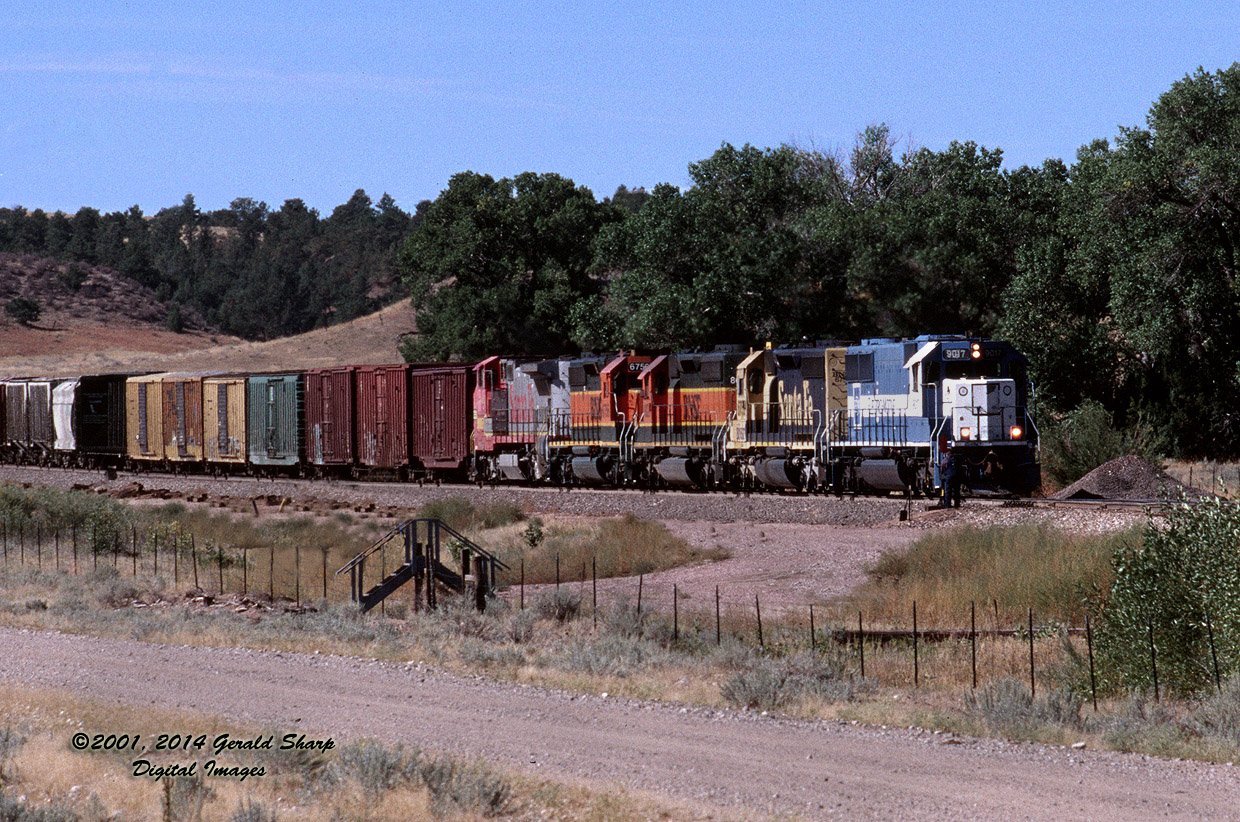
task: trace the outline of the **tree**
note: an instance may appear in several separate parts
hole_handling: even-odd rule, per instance
[[[428,208],[401,251],[400,264],[418,314],[419,336],[408,355],[420,358],[474,357],[489,353],[561,353],[572,349],[571,318],[575,305],[598,290],[589,273],[593,240],[603,226],[620,218],[617,209],[599,204],[588,189],[558,175],[526,173],[499,180],[472,171],[453,175],[448,186]]]
[[[5,312],[21,325],[29,327],[41,317],[41,307],[37,301],[31,298],[19,296],[9,301],[5,307]]]
[[[602,324],[619,329],[616,342],[627,345],[668,346],[795,339],[843,325],[842,272],[830,252],[830,243],[822,243],[811,231],[812,217],[837,195],[839,166],[826,156],[786,146],[764,150],[748,145],[738,149],[726,143],[708,159],[689,166],[694,185],[684,193],[667,184],[657,186],[636,214],[604,231],[597,244],[596,272],[608,281],[605,307],[612,319]]]

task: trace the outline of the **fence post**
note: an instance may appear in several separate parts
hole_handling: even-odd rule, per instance
[[[138,552],[136,530],[136,526],[131,526],[131,545],[133,553],[133,561],[132,566],[133,572],[132,576],[136,577],[138,569]]]
[[[813,605],[809,604],[809,623],[810,645],[811,654],[816,653],[816,643],[814,617]]]
[[[36,545],[37,567],[41,572],[41,550],[42,544],[41,523],[36,523]]]
[[[1091,694],[1094,712],[1097,713],[1097,705],[1096,682],[1095,667],[1092,640],[1091,622],[1088,614],[1086,614],[1086,635],[1090,672]]]
[[[54,534],[55,556],[55,563],[57,572],[61,571],[60,554],[60,539],[59,528],[56,528]]]
[[[764,642],[762,626],[762,622],[760,606],[759,595],[755,592],[755,606],[757,618],[757,630],[759,645],[764,648]]]
[[[327,598],[328,576],[328,556],[329,548],[323,548],[322,565],[322,595],[325,602]]]
[[[525,606],[525,597],[524,593],[525,577],[525,561],[522,556],[520,563],[519,603],[520,610],[524,610]]]
[[[560,556],[558,551],[555,556],[555,587],[557,592],[559,591],[561,578],[560,569]]]
[[[222,543],[217,544],[217,561],[218,567],[219,589],[220,595],[223,596],[225,592],[224,579],[224,574],[223,570],[224,566],[224,553]]]
[[[972,688],[975,690],[977,686],[976,633],[976,614],[975,601],[971,601],[970,608],[971,625],[970,630],[971,654]]]
[[[1152,674],[1156,703],[1160,701],[1159,687],[1155,651],[1152,623],[1151,617],[1147,614],[1147,624],[1149,643]]]
[[[642,599],[644,575],[639,574],[639,586],[637,602],[637,617],[640,623],[642,605]]]
[[[298,543],[295,547],[295,602],[298,608],[300,605],[300,544]]]
[[[913,651],[914,673],[914,686],[919,688],[919,665],[918,628],[916,602],[915,599],[912,603],[913,635]]]
[[[1031,605],[1028,609],[1029,652],[1030,675],[1031,697],[1036,696],[1034,650],[1034,632],[1032,608]]]
[[[673,586],[673,614],[674,618],[673,629],[673,640],[677,642],[679,633],[678,628],[678,587],[675,583]]]
[[[274,602],[274,561],[275,543],[273,542],[270,548],[269,557],[269,598],[273,604]]]
[[[860,662],[860,675],[863,679],[865,676],[864,637],[863,616],[860,610],[858,612],[858,646]]]
[[[597,579],[596,556],[592,556],[591,563],[592,595],[592,607],[593,627],[597,629]]]
[[[157,530],[153,532],[153,576],[158,577],[158,562],[159,540],[159,532]]]
[[[1205,618],[1213,666],[1214,675],[1216,682],[1216,689],[1221,694],[1221,679],[1215,644],[1212,629],[1211,621],[1208,612],[1205,612]]]
[[[191,541],[191,555],[193,570],[194,585],[196,589],[200,590],[198,571],[198,565],[196,549],[196,539],[193,533],[190,533]]]
[[[721,645],[721,628],[720,605],[720,590],[718,584],[715,587],[715,611],[716,633],[716,641],[717,645]]]

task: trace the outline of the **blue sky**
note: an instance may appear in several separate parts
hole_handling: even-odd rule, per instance
[[[1107,1],[1076,4],[815,2],[766,3],[686,0],[660,7],[635,3],[387,2],[169,4],[149,2],[44,3],[4,3],[0,21],[0,205],[73,211],[84,205],[111,212],[137,204],[150,214],[193,193],[202,209],[224,208],[237,196],[279,204],[297,197],[326,214],[362,187],[375,199],[387,191],[407,210],[439,194],[453,173],[471,169],[498,177],[529,171],[560,173],[606,197],[618,186],[688,185],[688,164],[709,156],[723,142],[772,146],[787,142],[845,154],[865,125],[883,122],[908,146],[944,147],[955,139],[1003,149],[1008,167],[1074,157],[1077,148],[1095,138],[1112,138],[1120,125],[1141,125],[1155,97],[1200,65],[1211,72],[1240,60],[1240,3],[1179,5]]]

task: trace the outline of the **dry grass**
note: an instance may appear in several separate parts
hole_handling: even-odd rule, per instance
[[[639,575],[681,566],[725,559],[731,554],[723,548],[701,549],[674,535],[662,524],[626,515],[619,518],[597,520],[563,519],[544,522],[536,518],[525,523],[517,523],[481,536],[480,543],[494,552],[516,572],[524,560],[525,580],[529,584],[552,583],[557,580],[557,559],[560,581],[581,581],[596,573],[599,578]]]
[[[1164,469],[1169,475],[1185,485],[1203,492],[1215,494],[1232,500],[1240,498],[1240,463],[1232,462],[1200,461],[1180,461],[1170,461]]]
[[[53,327],[29,329],[18,326],[0,327],[0,348],[7,354],[0,358],[0,373],[52,376],[75,376],[80,374],[188,370],[223,370],[241,372],[292,370],[350,364],[384,364],[404,362],[396,347],[401,335],[415,330],[414,311],[406,299],[370,315],[342,324],[268,342],[242,342],[230,337],[212,337],[200,334],[176,334],[147,326],[136,327],[75,321],[66,316]]]
[[[886,554],[869,570],[869,580],[834,610],[852,624],[860,610],[870,625],[911,629],[912,602],[916,602],[920,627],[968,628],[972,603],[976,609],[980,626],[1012,628],[1024,624],[1029,608],[1033,609],[1036,623],[1055,622],[1082,626],[1086,612],[1110,589],[1112,558],[1117,548],[1141,537],[1137,530],[1104,536],[1076,536],[1044,525],[1025,525],[1009,528],[963,528],[930,532],[908,548]]]
[[[202,801],[202,820],[267,819],[330,820],[370,820],[399,822],[440,819],[483,819],[502,808],[501,816],[522,819],[584,819],[605,822],[633,822],[644,819],[697,819],[700,814],[613,788],[564,783],[513,772],[506,772],[484,763],[462,761],[334,738],[336,750],[320,756],[301,756],[288,752],[248,752],[228,760],[233,764],[266,769],[263,777],[209,780],[206,791],[185,791],[189,784],[183,781],[172,794],[175,813]],[[88,819],[167,819],[165,781],[133,777],[133,760],[147,756],[154,762],[162,762],[153,754],[75,751],[69,742],[73,734],[141,733],[143,745],[171,729],[212,739],[223,733],[235,739],[283,733],[282,729],[240,725],[207,715],[149,707],[134,709],[49,690],[0,685],[0,728],[10,729],[22,740],[9,769],[7,792],[33,807],[58,807]],[[206,760],[206,755],[177,754],[175,761]],[[403,770],[382,770],[392,762],[405,763]],[[497,788],[503,795],[502,807],[495,805]],[[238,811],[247,807],[252,814],[242,817]]]

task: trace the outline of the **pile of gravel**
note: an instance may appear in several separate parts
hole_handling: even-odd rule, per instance
[[[1184,485],[1142,457],[1129,455],[1107,462],[1087,474],[1075,483],[1052,495],[1055,499],[1121,499],[1144,500],[1175,499],[1184,496],[1195,498],[1202,496],[1199,492]]]

